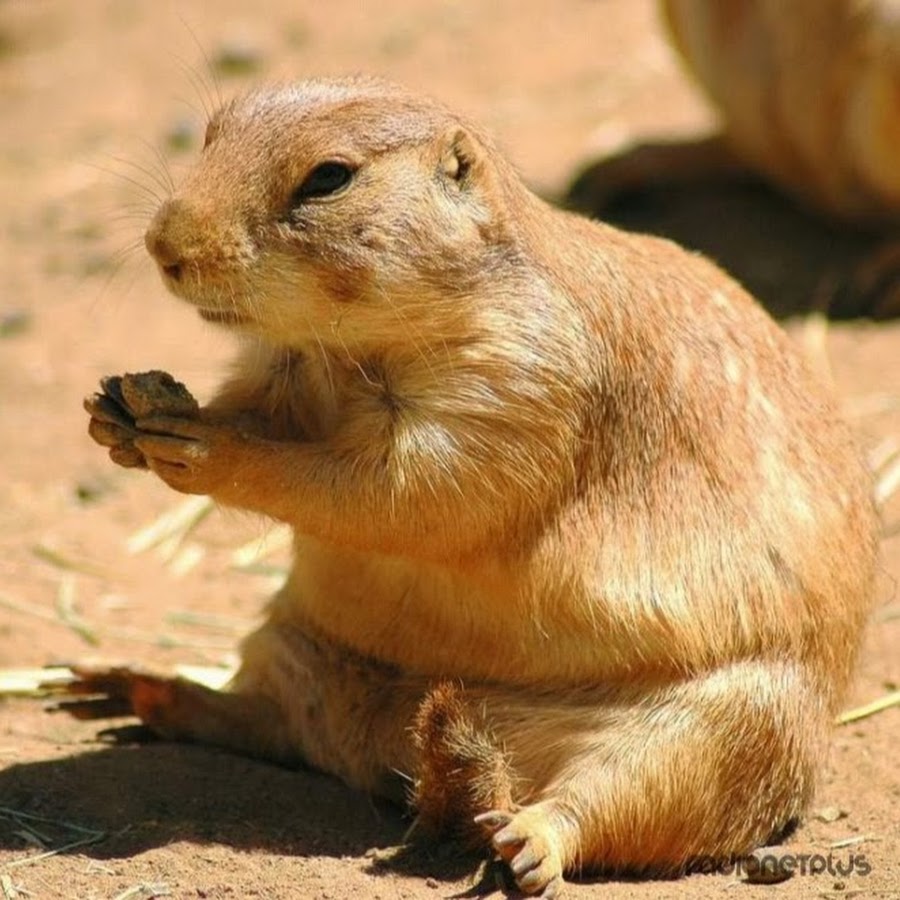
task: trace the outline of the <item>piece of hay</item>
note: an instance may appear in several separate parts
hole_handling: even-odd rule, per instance
[[[843,725],[851,723],[871,716],[884,711],[892,707],[900,705],[900,690],[889,693],[869,703],[851,710],[846,711],[837,718],[836,724]]]

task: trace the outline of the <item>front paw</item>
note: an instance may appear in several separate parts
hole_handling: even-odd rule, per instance
[[[102,393],[93,394],[84,401],[84,407],[90,416],[89,433],[97,443],[109,449],[111,459],[121,466],[131,468],[148,468],[148,461],[134,443],[137,436],[136,420],[157,415],[195,417],[199,414],[199,406],[186,387],[167,373],[159,371],[105,377],[101,381]]]
[[[147,468],[146,460],[134,445],[135,429],[134,420],[125,407],[118,403],[109,393],[97,393],[83,400],[83,407],[90,417],[88,428],[88,432],[95,442],[109,450],[110,458],[117,464],[127,468]]]
[[[234,472],[242,466],[249,440],[230,427],[210,424],[194,419],[186,419],[169,416],[156,416],[136,421],[137,432],[133,444],[146,460],[148,467],[173,489],[183,493],[217,495],[225,485],[234,481]]]

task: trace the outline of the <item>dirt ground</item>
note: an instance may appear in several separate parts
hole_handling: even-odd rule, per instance
[[[380,72],[438,95],[488,124],[531,183],[558,197],[583,163],[631,139],[698,134],[712,118],[664,44],[649,0],[498,0],[492,3],[383,0],[371,9],[350,0],[152,3],[129,0],[8,0],[0,5],[0,461],[0,668],[96,657],[166,665],[226,663],[240,634],[251,627],[286,562],[278,531],[252,518],[212,511],[182,541],[135,553],[129,537],[184,501],[144,474],[115,469],[87,438],[81,400],[104,374],[153,368],[170,370],[204,398],[221,375],[232,344],[165,293],[139,242],[143,224],[165,190],[161,154],[175,179],[194,156],[208,106],[253,80],[356,71]],[[294,772],[194,746],[100,742],[96,726],[49,715],[31,698],[0,703],[0,892],[4,898],[311,898],[432,898],[471,896],[496,887],[472,881],[472,864],[439,847],[392,859],[408,824],[400,814],[315,773]],[[900,709],[895,708],[838,730],[812,816],[788,842],[793,853],[831,857],[832,870],[798,876],[778,886],[747,885],[723,873],[668,882],[588,881],[568,889],[576,897],[900,898]],[[626,225],[668,229],[731,267],[781,314],[802,312],[873,241],[811,220],[774,197],[743,187],[691,195],[664,194],[618,211]],[[825,335],[835,382],[868,450],[883,457],[900,437],[900,325],[852,320],[831,323]],[[868,635],[852,706],[882,695],[900,684],[899,503],[888,503],[878,609]],[[234,550],[264,535],[269,553],[251,566],[235,566]],[[798,339],[818,347],[823,333],[795,314],[786,323]]]

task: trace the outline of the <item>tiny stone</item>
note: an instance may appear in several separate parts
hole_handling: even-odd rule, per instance
[[[793,868],[785,866],[781,852],[776,848],[763,847],[756,850],[744,859],[745,883],[752,884],[774,884],[782,882],[792,877],[794,873]]]
[[[828,806],[820,809],[815,812],[815,818],[823,822],[830,823],[846,817],[849,813],[835,806]]]
[[[225,75],[244,75],[258,72],[262,68],[264,55],[261,49],[245,39],[233,38],[222,42],[212,56],[211,66],[215,72]]]
[[[75,486],[74,493],[77,500],[82,503],[87,504],[95,502],[107,494],[112,490],[112,484],[107,478],[95,477],[93,478],[87,478],[78,482]]]
[[[312,34],[310,27],[305,21],[297,21],[287,23],[284,29],[284,36],[287,44],[294,49],[300,49],[308,46],[311,40]]]
[[[33,321],[31,315],[28,311],[20,309],[15,309],[0,313],[0,338],[4,338],[16,336],[27,331]]]
[[[166,131],[164,139],[166,147],[172,152],[184,152],[192,149],[197,142],[199,129],[197,125],[193,120],[182,118],[172,124]]]

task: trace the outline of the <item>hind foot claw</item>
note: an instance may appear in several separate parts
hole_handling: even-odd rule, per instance
[[[65,712],[76,718],[89,720],[102,718],[135,715],[152,728],[164,732],[169,711],[175,704],[176,683],[174,679],[162,677],[127,667],[85,667],[73,667],[74,677],[71,681],[46,685],[57,700],[50,710]]]
[[[562,843],[558,828],[549,809],[538,804],[514,813],[501,810],[493,810],[475,817],[474,821],[490,834],[492,847],[507,864],[520,890],[550,900],[561,896],[563,867]]]

